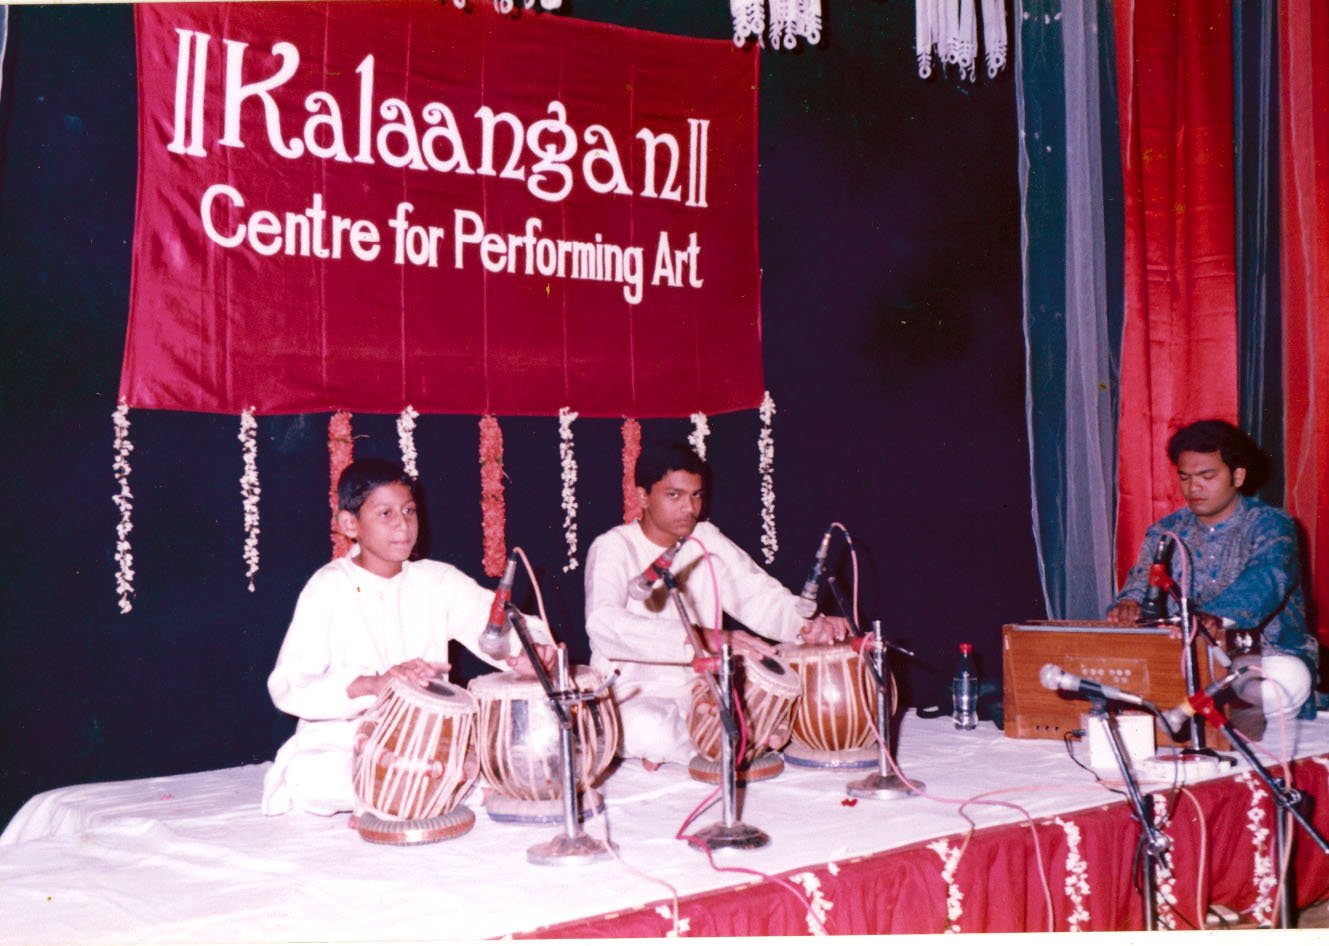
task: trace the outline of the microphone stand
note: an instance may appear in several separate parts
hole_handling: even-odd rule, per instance
[[[722,729],[719,779],[722,785],[731,779],[736,780],[736,761],[733,757],[732,746],[739,738],[739,730],[733,714],[728,684],[717,680],[714,673],[702,666],[699,659],[710,653],[689,615],[676,579],[671,572],[666,571],[661,578],[670,599],[674,604],[684,630],[685,636],[698,659],[693,666],[714,699]],[[710,766],[715,764],[699,755],[690,767],[694,771],[702,761]],[[714,781],[707,772],[703,772],[704,778],[693,771],[693,777],[699,780]],[[731,748],[726,756],[726,745]]]
[[[727,729],[721,735],[721,765],[722,821],[701,830],[688,838],[691,844],[711,850],[722,847],[732,847],[744,849],[760,848],[770,843],[771,837],[758,828],[742,823],[737,816],[737,788],[735,751],[736,733]],[[723,701],[720,705],[722,715],[729,714],[732,721],[733,667],[732,646],[726,641],[722,646],[720,660],[720,686]]]
[[[1301,791],[1286,784],[1283,779],[1272,775],[1260,762],[1254,753],[1247,738],[1232,726],[1229,720],[1211,701],[1197,710],[1197,714],[1202,716],[1226,735],[1233,747],[1249,764],[1252,770],[1268,789],[1275,802],[1275,807],[1293,818],[1311,838],[1325,855],[1329,855],[1329,843],[1308,820],[1302,809],[1305,796]],[[1275,812],[1275,840],[1274,849],[1275,863],[1281,866],[1286,863],[1289,874],[1280,884],[1279,929],[1289,929],[1293,927],[1296,893],[1296,888],[1290,877],[1292,867],[1290,855],[1295,836],[1287,831],[1284,818]]]
[[[920,781],[907,782],[894,771],[896,767],[890,755],[891,734],[889,730],[891,693],[888,683],[890,679],[882,622],[876,619],[872,623],[874,645],[872,659],[866,662],[874,678],[878,691],[877,711],[878,749],[878,771],[848,784],[846,790],[851,797],[876,799],[893,798],[921,793],[926,785]]]
[[[551,840],[528,848],[527,861],[539,865],[548,865],[592,862],[611,856],[617,845],[591,837],[582,830],[576,781],[574,740],[575,734],[569,710],[573,704],[597,698],[598,693],[585,694],[572,688],[566,648],[560,645],[557,650],[557,664],[558,690],[554,687],[538,656],[523,614],[508,601],[504,609],[558,720],[560,728],[560,767],[564,832]]]
[[[1108,742],[1124,783],[1132,814],[1141,827],[1139,846],[1144,854],[1141,893],[1144,911],[1144,930],[1151,931],[1157,930],[1157,868],[1163,861],[1171,842],[1153,822],[1153,798],[1142,793],[1127,758],[1116,723],[1116,717],[1107,710],[1107,699],[1090,695],[1090,718],[1102,720],[1102,730],[1108,735]]]

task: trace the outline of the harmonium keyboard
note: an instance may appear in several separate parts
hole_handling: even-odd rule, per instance
[[[1069,673],[1143,697],[1163,711],[1183,703],[1188,696],[1182,660],[1182,641],[1170,637],[1168,627],[1133,627],[1102,622],[1036,621],[1003,626],[1003,675],[1005,735],[1015,738],[1062,738],[1065,733],[1081,729],[1081,717],[1090,709],[1086,699],[1043,687],[1039,673],[1046,664],[1054,664]],[[1202,638],[1196,643],[1199,668],[1198,688],[1203,688],[1224,670],[1210,654],[1209,643]],[[1231,748],[1227,738],[1206,723],[1204,745],[1217,749]],[[1159,727],[1155,727],[1160,745],[1175,741]]]

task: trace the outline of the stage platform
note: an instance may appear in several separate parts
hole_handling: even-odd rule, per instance
[[[1137,833],[1121,797],[1071,760],[1061,742],[1009,739],[987,722],[972,732],[957,732],[948,719],[923,720],[911,715],[904,719],[898,756],[905,775],[924,781],[929,796],[878,801],[850,799],[844,787],[861,772],[788,767],[782,776],[749,788],[741,818],[774,839],[762,850],[716,852],[719,870],[675,835],[688,814],[713,791],[673,765],[648,773],[636,762],[625,763],[604,783],[605,813],[588,822],[588,833],[616,841],[622,862],[534,867],[526,861],[526,849],[561,833],[558,825],[516,825],[491,821],[474,791],[466,803],[477,813],[476,827],[462,838],[420,847],[369,844],[347,827],[347,817],[262,816],[258,806],[265,765],[52,790],[30,799],[0,837],[0,942],[30,944],[410,941],[504,937],[703,936],[849,934],[1139,929],[1143,912],[1130,873]],[[1171,795],[1172,867],[1161,880],[1160,919],[1179,930],[1199,926],[1211,901],[1263,922],[1273,917],[1272,806],[1264,787],[1241,766]],[[1314,825],[1329,835],[1329,718],[1291,725],[1294,784],[1315,800]],[[1329,887],[1329,862],[1298,829],[1294,864],[1299,905],[1323,900]],[[1169,810],[1169,785],[1148,783],[1160,815]],[[695,828],[720,820],[719,804],[697,818]],[[1277,752],[1276,733],[1262,745]]]

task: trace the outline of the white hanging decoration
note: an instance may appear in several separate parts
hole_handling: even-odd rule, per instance
[[[802,886],[808,898],[809,910],[805,917],[809,934],[816,936],[827,936],[828,932],[825,923],[829,912],[834,906],[834,902],[826,899],[822,891],[820,879],[815,873],[808,871],[790,875],[789,880]]]
[[[494,10],[503,15],[510,15],[515,9],[516,5],[515,0],[493,0]],[[547,12],[561,8],[562,0],[539,0],[540,7]],[[453,0],[454,6],[458,9],[466,9],[469,0]],[[523,7],[528,10],[534,9],[537,0],[523,0]]]
[[[693,424],[693,431],[688,438],[689,443],[700,458],[704,461],[706,460],[706,439],[710,431],[706,415],[702,412],[692,413],[690,417]]]
[[[957,66],[960,78],[974,81],[979,46],[978,42],[976,0],[916,0],[916,53],[920,78],[931,77],[934,62]],[[1008,45],[1006,26],[1006,0],[982,0],[983,46],[987,75],[993,79],[1006,64]]]
[[[568,562],[562,567],[565,573],[576,569],[579,564],[576,554],[578,547],[578,540],[576,518],[577,513],[576,486],[578,470],[574,452],[572,424],[580,415],[566,407],[561,407],[558,416],[560,441],[560,454],[562,477],[562,506],[564,513],[563,523],[568,551]]]
[[[1161,858],[1156,865],[1156,921],[1158,929],[1176,931],[1178,922],[1177,909],[1179,905],[1175,891],[1176,879],[1171,867],[1170,858]],[[1166,826],[1170,816],[1167,797],[1157,793],[1153,795],[1153,822],[1161,833]]]
[[[1256,898],[1249,908],[1252,919],[1263,926],[1272,922],[1275,902],[1274,895],[1279,882],[1274,863],[1274,853],[1270,842],[1271,830],[1265,821],[1267,817],[1265,807],[1270,797],[1260,789],[1255,775],[1248,771],[1236,777],[1235,783],[1243,785],[1250,793],[1250,800],[1247,810],[1247,827],[1250,835],[1252,847],[1253,878],[1256,889]]]
[[[761,538],[762,556],[767,565],[773,563],[779,547],[775,518],[775,497],[773,483],[774,449],[772,422],[777,409],[770,392],[766,391],[759,409],[759,414],[762,424],[758,439],[762,531]]]
[[[418,480],[417,453],[414,437],[415,423],[420,414],[409,404],[401,413],[397,420],[397,428],[403,468],[408,477]]]
[[[254,578],[259,568],[258,540],[260,531],[259,520],[259,504],[260,490],[256,460],[257,452],[255,408],[251,407],[240,414],[240,430],[237,439],[242,443],[243,471],[240,481],[243,504],[243,515],[245,534],[243,557],[247,565],[248,591],[255,592]]]
[[[1083,924],[1091,920],[1091,915],[1085,905],[1085,899],[1092,893],[1088,878],[1088,866],[1081,851],[1081,832],[1079,826],[1072,821],[1056,817],[1053,822],[1062,827],[1066,835],[1067,851],[1065,867],[1064,890],[1070,903],[1071,908],[1066,918],[1069,932],[1080,932]]]
[[[822,21],[821,0],[729,0],[734,24],[734,43],[743,46],[749,37],[755,37],[758,45],[763,46],[763,35],[766,31],[766,3],[770,6],[769,29],[771,50],[793,50],[800,36],[813,46],[820,42]]]
[[[947,886],[947,917],[948,925],[947,932],[957,933],[961,931],[959,922],[963,916],[963,892],[955,881],[957,870],[965,848],[963,843],[952,848],[943,837],[927,845],[941,859],[943,867],[940,877]]]
[[[116,588],[120,613],[127,614],[132,610],[131,596],[135,593],[133,582],[134,576],[132,551],[128,537],[133,527],[131,517],[133,497],[127,480],[131,470],[128,458],[133,449],[129,436],[130,426],[127,401],[121,400],[113,414],[115,458],[113,464],[113,472],[119,488],[112,498],[121,515],[117,527],[117,537],[115,557],[117,563]]]

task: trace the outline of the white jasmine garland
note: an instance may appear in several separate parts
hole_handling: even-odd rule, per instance
[[[710,431],[706,415],[702,412],[692,413],[690,418],[694,426],[693,432],[688,436],[688,442],[702,460],[706,460],[706,439]]]
[[[245,537],[243,557],[247,565],[246,576],[250,593],[255,590],[254,578],[259,568],[258,538],[260,533],[258,504],[261,491],[259,484],[256,460],[257,454],[255,408],[251,407],[240,414],[240,430],[237,439],[242,443],[243,473],[240,479],[243,507]]]
[[[1067,839],[1066,875],[1064,881],[1064,890],[1071,903],[1071,910],[1067,918],[1070,933],[1082,931],[1081,924],[1090,920],[1091,916],[1085,905],[1085,899],[1092,893],[1088,878],[1087,863],[1080,851],[1081,835],[1079,827],[1073,822],[1058,817],[1053,819],[1054,823],[1062,827]]]
[[[403,468],[406,474],[412,479],[418,479],[417,458],[417,452],[414,438],[415,422],[420,414],[409,404],[401,413],[397,420],[397,428]]]
[[[801,885],[809,898],[809,911],[805,917],[810,935],[828,935],[825,925],[827,916],[834,903],[826,899],[822,892],[820,878],[811,871],[792,875],[788,879]]]
[[[560,441],[560,453],[562,476],[562,506],[564,513],[563,523],[568,551],[568,560],[562,569],[565,573],[576,569],[579,564],[576,554],[578,547],[578,542],[576,518],[577,513],[576,486],[578,469],[574,453],[573,433],[570,426],[580,415],[567,407],[561,407],[558,416]]]
[[[116,528],[117,536],[115,559],[117,563],[116,588],[120,613],[127,614],[132,610],[133,581],[134,577],[132,552],[128,537],[133,528],[131,518],[133,497],[127,480],[131,470],[128,458],[133,449],[129,436],[128,402],[120,400],[113,414],[115,458],[113,464],[113,472],[119,488],[112,498],[121,516]]]
[[[762,529],[761,537],[762,557],[767,564],[772,564],[779,547],[774,513],[775,497],[773,485],[774,449],[772,423],[777,408],[770,393],[766,391],[758,413],[762,423],[758,441]]]
[[[1263,927],[1272,921],[1274,901],[1273,893],[1279,883],[1274,864],[1275,856],[1270,843],[1270,828],[1266,826],[1265,800],[1269,797],[1260,788],[1255,775],[1248,771],[1238,776],[1234,781],[1247,787],[1251,795],[1251,800],[1247,810],[1247,825],[1251,835],[1253,851],[1253,877],[1257,892],[1256,898],[1250,908],[1252,918]]]
[[[1176,911],[1178,904],[1175,890],[1176,880],[1168,857],[1164,856],[1156,862],[1157,913],[1156,918],[1160,929],[1176,930],[1178,919]],[[1163,794],[1153,794],[1153,813],[1155,825],[1160,831],[1165,827],[1168,817],[1168,800]]]
[[[680,918],[675,909],[665,905],[658,905],[656,910],[657,915],[672,922],[673,928],[664,934],[666,938],[675,938],[686,935],[689,931],[690,925],[690,918]]]
[[[962,844],[953,848],[943,839],[938,839],[926,846],[940,857],[943,865],[941,878],[947,885],[947,917],[949,925],[945,932],[960,933],[959,921],[963,914],[963,893],[954,880],[964,848]]]

